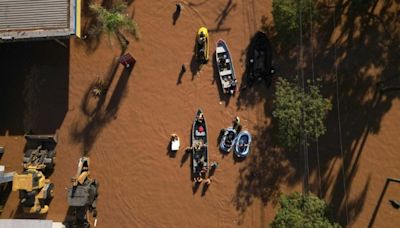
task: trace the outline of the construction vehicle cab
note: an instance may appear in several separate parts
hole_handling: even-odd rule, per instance
[[[68,189],[68,202],[69,206],[73,209],[74,213],[74,219],[73,224],[70,225],[73,227],[90,227],[90,224],[88,220],[88,214],[92,212],[92,216],[94,219],[94,226],[96,226],[96,221],[97,214],[96,205],[98,193],[98,184],[95,180],[90,178],[89,165],[89,158],[83,157],[79,160],[77,172],[76,176],[72,178],[73,186]]]
[[[26,142],[26,149],[24,153],[23,163],[24,169],[37,169],[42,170],[46,169],[49,170],[53,168],[54,166],[56,151],[55,149],[57,144],[57,133],[54,135],[25,135]]]
[[[13,182],[12,191],[19,191],[20,202],[22,206],[25,213],[35,213],[42,214],[47,213],[48,209],[48,204],[50,200],[53,196],[53,190],[54,186],[49,180],[45,178],[44,174],[40,171],[33,169],[26,169],[23,174],[15,174],[13,178]]]

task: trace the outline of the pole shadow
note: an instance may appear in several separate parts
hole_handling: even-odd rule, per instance
[[[106,94],[102,95],[105,96],[99,100],[96,106],[95,111],[93,115],[87,117],[87,119],[83,125],[78,121],[72,124],[70,133],[72,138],[77,142],[83,142],[83,155],[88,155],[97,137],[102,130],[111,120],[115,120],[117,118],[117,114],[120,104],[125,93],[126,92],[128,79],[129,79],[134,66],[133,66],[129,68],[124,68],[119,78],[114,90],[111,95],[110,99],[106,107],[104,109],[104,103]],[[113,75],[108,83],[111,84],[114,77]],[[91,87],[89,87],[86,93],[91,93]],[[85,96],[83,100],[87,99],[88,96]]]
[[[387,178],[386,180],[383,188],[377,203],[375,207],[371,218],[369,223],[368,227],[371,228],[373,227],[374,223],[383,199],[385,195],[386,191],[388,187],[391,182],[400,183],[400,179],[391,178]]]
[[[233,0],[228,0],[228,1],[224,8],[215,20],[215,21],[217,24],[215,30],[215,31],[219,31],[221,26],[223,25],[225,21],[231,10],[234,10],[236,7],[236,3],[233,4]]]

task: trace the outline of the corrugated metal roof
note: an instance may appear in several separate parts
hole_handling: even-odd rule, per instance
[[[68,28],[69,24],[69,0],[0,0],[0,30],[23,30],[63,28]]]
[[[24,219],[0,219],[0,227],[3,228],[52,228],[53,222],[52,220],[44,220]]]
[[[65,37],[75,33],[76,27],[76,12],[77,8],[76,3],[77,0],[0,0],[0,41],[11,41],[15,39],[31,39],[51,37]]]

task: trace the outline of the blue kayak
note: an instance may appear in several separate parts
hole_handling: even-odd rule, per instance
[[[235,144],[234,146],[235,150],[235,154],[239,157],[246,157],[249,153],[250,152],[251,136],[249,132],[247,131],[244,131],[240,132],[235,140]]]
[[[224,133],[221,140],[220,145],[220,149],[225,152],[227,152],[227,153],[231,151],[234,145],[234,141],[237,135],[236,130],[231,127],[224,129]]]

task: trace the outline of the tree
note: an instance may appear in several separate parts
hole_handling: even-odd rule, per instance
[[[315,1],[311,0],[300,0],[302,1],[294,0],[273,0],[272,6],[273,8],[272,13],[274,20],[275,28],[279,37],[283,40],[287,42],[291,43],[295,42],[295,38],[299,31],[299,17],[301,11],[302,17],[302,21],[303,31],[306,31],[309,27],[311,16],[314,18],[316,14],[315,5]]]
[[[94,27],[91,28],[91,34],[98,34],[102,32],[106,32],[110,35],[115,34],[124,49],[130,43],[123,33],[123,31],[126,31],[133,35],[136,40],[140,38],[139,28],[136,22],[123,13],[126,10],[127,6],[125,3],[120,2],[115,4],[112,8],[108,10],[98,4],[94,3],[90,4],[89,8],[96,16],[97,22]]]
[[[284,228],[288,227],[295,228],[337,228],[342,227],[337,223],[333,222],[329,215],[329,211],[328,206],[325,201],[311,194],[305,195],[296,192],[289,195],[282,195],[279,201],[280,207],[274,219],[270,225],[271,228]]]
[[[299,87],[297,83],[290,82],[282,78],[279,78],[276,84],[273,115],[278,121],[278,133],[281,145],[290,149],[298,145],[299,145],[302,134],[309,136],[309,138],[318,138],[326,132],[326,128],[324,123],[327,113],[332,107],[330,100],[323,98],[317,85],[310,85],[309,81],[307,84],[308,91],[303,91],[303,89]]]

